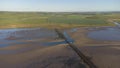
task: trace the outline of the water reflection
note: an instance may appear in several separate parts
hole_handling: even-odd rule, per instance
[[[88,37],[96,40],[100,40],[113,41],[120,41],[120,29],[116,27],[110,27],[112,28],[107,28],[95,31],[90,32],[88,33]]]
[[[67,41],[71,43],[75,42],[74,41],[67,33],[65,30],[63,33],[66,38]]]
[[[53,38],[57,37],[56,33],[52,30],[47,29],[43,28],[22,28],[20,29],[1,29],[0,32],[0,47],[4,47],[14,45],[12,44],[17,44],[15,45],[20,44],[22,44],[31,43],[26,41],[32,40],[43,39],[47,38],[52,40]],[[40,44],[42,41],[39,41]]]
[[[35,46],[41,46],[41,45],[44,46],[53,46],[61,44],[66,44],[66,41],[65,40],[61,41],[57,41],[54,39],[58,37],[57,36],[55,32],[53,31],[55,30],[50,30],[42,28],[32,28],[28,29],[24,28],[26,29],[4,29],[0,30],[0,48],[4,48],[10,46],[11,46],[15,45],[13,46],[20,45],[18,46],[23,45],[28,45],[30,44],[35,45],[31,47],[32,46],[30,46],[26,48],[22,48],[15,50],[17,49],[13,50],[0,50],[0,54],[12,54],[19,53],[33,49]],[[74,40],[71,39],[69,35],[68,35],[66,31],[63,32],[63,33],[67,39],[67,41],[72,42],[73,44]],[[38,40],[40,39],[45,39],[44,41]],[[48,42],[51,40],[53,40],[52,42]]]

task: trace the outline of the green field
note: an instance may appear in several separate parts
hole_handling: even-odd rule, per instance
[[[118,21],[119,23],[120,19],[120,13],[110,13],[106,14],[102,13],[50,13],[34,12],[0,12],[0,28],[20,28],[35,27],[51,27],[49,28],[54,27],[52,28],[59,27],[64,27],[68,28],[71,27],[75,27],[90,26],[88,27],[95,26],[113,26],[115,25],[111,22],[114,20],[114,21]]]

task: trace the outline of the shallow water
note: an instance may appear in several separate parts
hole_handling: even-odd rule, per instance
[[[0,32],[0,48],[9,47],[7,46],[11,46],[15,45],[13,46],[20,45],[18,46],[23,45],[28,45],[30,44],[36,46],[42,45],[43,46],[52,46],[60,44],[66,44],[66,41],[62,40],[63,41],[56,41],[56,40],[58,37],[57,33],[53,30],[51,30],[43,28],[24,28],[19,29],[1,29]],[[16,49],[18,50],[14,49],[16,50],[0,50],[0,54],[11,54],[18,53],[30,50],[34,48],[33,46],[31,49],[31,46],[27,48]],[[68,40],[68,41],[73,42],[73,41],[66,32],[65,30],[63,33]],[[72,30],[70,31],[74,31],[76,30]]]
[[[73,43],[74,41],[67,33],[65,30],[63,33],[66,38],[67,41]]]
[[[106,28],[98,30],[92,31],[88,33],[88,37],[95,40],[99,40],[110,41],[120,41],[120,29],[116,27],[110,27]]]
[[[53,38],[57,38],[58,37],[56,33],[55,34],[54,30],[51,30],[43,28],[23,28],[25,29],[21,28],[22,29],[1,29],[0,32],[0,47],[2,47],[10,45],[11,43],[18,44],[22,44],[27,43],[23,41],[33,40],[42,39],[46,39],[44,38],[54,40]],[[72,42],[73,41],[67,33],[65,30],[63,33],[68,40]],[[54,45],[53,43],[57,44],[57,42],[51,42],[50,43],[51,46],[51,43]],[[73,32],[74,32],[77,30],[75,29],[70,30]],[[62,41],[58,42],[59,43]]]
[[[27,29],[28,28],[24,29],[1,29],[0,32],[0,47],[4,47],[9,46],[13,44],[23,44],[28,43],[24,41],[34,40],[47,38],[52,40],[53,38],[57,37],[56,33],[52,30],[45,29],[41,28],[33,28]],[[41,42],[40,40],[39,42]]]

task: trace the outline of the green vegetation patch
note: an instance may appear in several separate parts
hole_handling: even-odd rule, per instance
[[[43,13],[35,12],[37,13],[29,12],[28,13],[26,12],[21,13],[23,12],[0,12],[0,28],[17,28],[22,27],[20,28],[25,27],[45,27],[45,26],[49,27],[53,26],[51,27],[73,27],[88,26],[111,26],[115,25],[107,20],[111,19],[115,19],[120,20],[120,16],[117,14],[83,14],[79,13],[81,14],[65,13]]]

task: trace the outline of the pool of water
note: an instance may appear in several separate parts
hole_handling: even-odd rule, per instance
[[[19,29],[0,29],[0,47],[5,47],[10,46],[14,44],[14,45],[21,44],[26,44],[35,43],[35,44],[38,43],[36,44],[42,45],[49,46],[61,44],[66,44],[66,42],[64,41],[57,41],[57,43],[55,39],[59,37],[58,36],[54,30],[47,29],[43,28],[21,28]],[[68,40],[68,41],[73,42],[73,41],[69,36],[65,30],[63,33],[66,37]],[[37,43],[36,40],[39,39],[47,39],[43,41],[37,41]],[[52,40],[56,42],[49,42],[47,41]],[[76,29],[71,29],[71,31],[76,31]],[[29,41],[31,40],[35,41],[35,42],[27,42]]]
[[[7,46],[11,46],[15,45],[13,46],[20,45],[18,46],[23,45],[33,45],[32,47],[30,46],[26,48],[22,48],[13,50],[0,50],[0,54],[10,54],[19,53],[33,49],[35,46],[40,46],[38,45],[42,46],[40,45],[45,46],[54,46],[60,44],[66,44],[66,42],[67,41],[63,40],[58,41],[56,40],[58,37],[57,33],[53,30],[51,30],[43,28],[22,28],[20,29],[0,29],[0,48],[9,47]],[[74,42],[67,33],[65,30],[63,33],[68,40],[68,41],[73,42]],[[75,28],[74,30],[70,30],[72,31],[76,31]]]
[[[29,28],[23,28],[25,29],[22,28],[20,29],[0,29],[0,47],[4,47],[9,46],[14,44],[18,45],[16,44],[22,44],[31,43],[29,42],[25,42],[27,41],[34,40],[34,41],[38,39],[46,39],[44,38],[48,39],[47,38],[52,40],[53,38],[57,37],[56,32],[55,34],[54,30],[51,30],[43,28],[31,28],[27,29]],[[39,43],[42,43],[44,41],[39,41]]]
[[[116,27],[108,27],[103,29],[92,31],[88,33],[88,37],[95,40],[99,40],[110,41],[120,41],[120,29]]]

